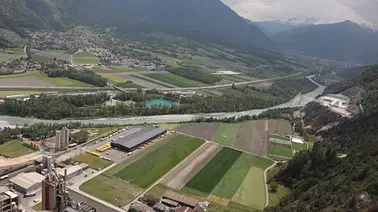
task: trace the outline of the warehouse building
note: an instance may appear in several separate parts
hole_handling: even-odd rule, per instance
[[[142,129],[138,131],[121,138],[121,137],[117,140],[111,142],[111,146],[114,148],[118,148],[118,149],[130,152],[131,151],[135,150],[138,146],[156,138],[162,134],[163,134],[168,131],[159,127],[150,126],[148,127],[142,128]]]
[[[84,163],[81,164],[72,166],[70,166],[67,168],[57,168],[56,170],[59,175],[64,176],[65,176],[65,171],[67,174],[67,180],[70,180],[77,176],[81,175],[87,168],[88,170],[89,165]]]
[[[21,173],[17,175],[17,176],[10,179],[11,184],[12,184],[14,189],[19,192],[25,194],[31,193],[35,191],[41,187],[42,181],[45,177],[42,175],[35,172],[31,172],[29,173]]]

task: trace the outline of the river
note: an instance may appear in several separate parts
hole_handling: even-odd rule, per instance
[[[184,122],[191,121],[198,117],[202,117],[209,118],[207,117],[222,118],[247,115],[258,115],[261,113],[270,109],[290,107],[301,107],[312,101],[319,95],[324,92],[325,87],[319,84],[312,80],[312,76],[306,76],[309,80],[318,85],[318,88],[311,92],[306,94],[298,95],[292,99],[288,102],[270,108],[262,109],[257,109],[245,111],[237,112],[218,113],[196,114],[175,114],[169,115],[151,116],[139,117],[117,118],[102,118],[98,119],[76,120],[43,120],[32,118],[28,118],[5,116],[0,116],[0,128],[7,127],[23,126],[25,124],[32,124],[41,122],[50,123],[57,123],[80,122],[86,124],[92,123],[95,124],[118,124],[122,125],[131,124],[156,123]]]

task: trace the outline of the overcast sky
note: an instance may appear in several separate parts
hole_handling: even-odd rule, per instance
[[[357,22],[363,22],[364,20],[378,25],[378,0],[221,0],[242,16],[253,21],[282,20],[286,20],[290,18],[295,17],[300,19],[315,18],[321,23],[336,22],[346,20],[351,20]]]

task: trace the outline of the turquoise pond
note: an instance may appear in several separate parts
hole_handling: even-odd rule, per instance
[[[174,105],[174,102],[167,100],[162,100],[154,99],[156,100],[151,100],[146,103],[146,106],[149,107],[156,105],[160,105],[169,106]]]

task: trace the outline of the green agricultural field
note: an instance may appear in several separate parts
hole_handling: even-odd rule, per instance
[[[208,211],[211,212],[262,212],[262,210],[260,210],[236,203],[231,201],[227,206],[228,207],[211,202],[208,208]]]
[[[14,158],[24,155],[29,154],[34,152],[33,150],[22,145],[22,142],[18,140],[14,140],[0,145],[0,154],[7,157]]]
[[[116,206],[120,207],[124,206],[134,199],[135,197],[143,192],[143,190],[120,179],[116,178],[102,174],[97,176],[82,184],[79,188],[83,191],[89,194]]]
[[[264,170],[260,168],[252,167],[249,171],[241,185],[231,200],[240,204],[244,205],[257,209],[261,210],[264,209],[266,200],[265,190],[264,171]]]
[[[128,81],[120,77],[115,76],[110,74],[100,74],[105,78],[111,83],[115,84],[127,82]]]
[[[283,144],[273,143],[275,142],[269,142],[268,147],[268,154],[270,154],[280,156],[291,158],[293,156],[293,152],[291,146]]]
[[[237,136],[238,131],[242,124],[243,123],[235,123],[229,124],[225,123],[221,123],[217,129],[217,130],[215,134],[211,140],[218,143],[222,145],[229,146],[233,146],[235,140]]]
[[[286,137],[274,134],[269,134],[269,138],[272,138],[286,141],[290,141],[290,139]]]
[[[81,163],[85,163],[89,165],[92,169],[101,169],[101,170],[111,165],[113,163],[109,161],[108,161],[92,155],[85,153],[81,155],[79,155],[73,158],[73,160],[78,162]]]
[[[208,85],[206,84],[188,79],[180,76],[169,73],[165,74],[143,74],[144,76],[152,78],[166,83],[180,87],[203,87]]]
[[[73,64],[77,65],[82,64],[98,64],[100,61],[98,57],[88,53],[76,53],[72,55],[72,60]]]
[[[218,154],[187,183],[184,188],[189,188],[186,190],[195,190],[199,191],[203,193],[210,194],[217,185],[232,166],[238,159],[243,153],[229,148],[223,148]]]
[[[273,206],[277,205],[282,198],[289,193],[290,193],[290,189],[286,187],[282,186],[284,185],[279,185],[277,190],[278,191],[274,192],[269,191],[269,206]]]
[[[24,52],[23,48],[9,48],[4,50],[10,51],[14,51],[15,53],[16,54],[12,54],[0,53],[0,62],[7,62],[7,61],[16,59],[20,58],[24,56]]]
[[[128,68],[118,65],[113,65],[109,67],[111,68],[110,69],[114,72],[133,72],[138,70],[136,70],[128,69]]]
[[[158,85],[168,88],[173,88],[173,87],[164,83],[158,82],[151,79],[147,77],[144,77],[140,75],[130,75],[133,77],[144,80],[145,81]]]
[[[307,148],[307,147],[306,143],[300,144],[301,143],[292,142],[292,148],[297,151],[306,150]]]
[[[233,96],[242,96],[246,95],[246,94],[242,92],[235,89],[229,88],[224,88],[216,90],[218,91],[224,94],[224,95]]]
[[[4,98],[5,96],[20,95],[35,95],[43,93],[51,93],[48,91],[41,91],[25,90],[27,91],[18,90],[12,91],[14,90],[0,90],[0,98]]]
[[[120,178],[129,182],[142,188],[147,188],[153,183],[160,178],[184,159],[191,153],[200,146],[204,143],[204,141],[179,134],[175,134],[168,137],[169,141],[166,145],[161,146],[154,151],[150,154],[146,155],[115,174],[116,177]]]
[[[174,123],[170,124],[172,123],[162,123],[164,124],[159,124],[159,127],[171,130],[175,129],[180,126],[180,124]]]

